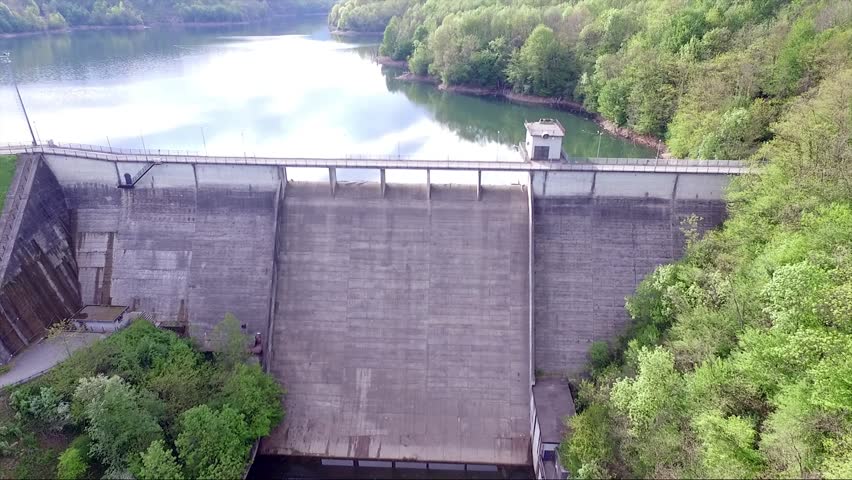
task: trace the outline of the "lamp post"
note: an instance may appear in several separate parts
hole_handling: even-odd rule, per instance
[[[38,144],[31,124],[19,89],[16,81],[16,77],[14,67],[11,56],[11,52],[5,52],[0,55],[0,63],[7,63],[10,67],[10,72],[12,81],[18,100],[23,112],[31,137],[33,146],[37,146]]]
[[[600,149],[603,131],[599,130],[598,132],[599,138],[599,142],[598,142],[596,158],[599,158],[600,156]]]

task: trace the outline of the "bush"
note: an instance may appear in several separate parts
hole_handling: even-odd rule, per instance
[[[248,436],[258,438],[268,435],[273,427],[280,422],[284,414],[281,402],[282,390],[278,383],[268,375],[264,374],[258,365],[248,365],[242,364],[237,366],[233,374],[229,376],[222,390],[224,403],[231,406],[243,415],[248,424]]]
[[[137,475],[138,480],[158,480],[162,479],[183,480],[184,476],[171,450],[167,448],[162,440],[157,440],[150,445],[146,451],[141,454],[141,466]]]
[[[30,388],[22,388],[13,392],[10,397],[10,403],[18,418],[27,421],[34,421],[53,430],[61,430],[70,423],[71,417],[69,404],[63,400],[51,387],[42,387],[35,391]]]
[[[225,478],[241,478],[245,466],[245,462],[250,449],[248,428],[243,416],[230,406],[226,406],[220,410],[215,410],[206,405],[201,405],[185,412],[181,418],[181,432],[176,441],[179,456],[185,465],[188,476],[192,478],[212,479]]]
[[[599,371],[604,369],[611,361],[611,356],[608,343],[604,341],[594,341],[589,350],[589,355],[591,367],[593,371]]]
[[[63,452],[60,456],[57,471],[57,478],[61,480],[75,480],[83,478],[88,468],[86,457],[79,448],[71,447]]]
[[[133,387],[117,376],[108,377],[101,375],[94,377],[80,379],[74,400],[81,404],[88,424],[86,430],[92,440],[92,453],[112,470],[120,470],[127,467],[132,458],[143,451],[153,441],[162,437],[162,430],[152,412],[144,407],[148,400]]]

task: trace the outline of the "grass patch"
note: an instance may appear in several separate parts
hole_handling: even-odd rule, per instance
[[[14,175],[17,157],[13,155],[0,155],[0,210],[1,212],[12,180]]]

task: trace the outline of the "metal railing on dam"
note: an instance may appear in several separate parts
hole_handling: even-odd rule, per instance
[[[20,145],[0,146],[0,153],[39,153],[104,161],[125,162],[193,164],[248,165],[318,168],[437,170],[526,172],[569,171],[655,173],[681,173],[738,175],[746,172],[748,167],[741,161],[718,160],[607,158],[571,158],[567,161],[526,162],[522,161],[485,161],[409,159],[401,157],[382,157],[377,155],[361,156],[349,156],[341,158],[315,158],[256,156],[218,156],[189,151],[154,149],[145,150],[108,147],[93,145],[52,143],[38,146]]]

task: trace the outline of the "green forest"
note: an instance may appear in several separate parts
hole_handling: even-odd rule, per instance
[[[125,329],[84,349],[74,352],[70,358],[43,376],[0,395],[0,468],[3,478],[57,478],[67,480],[94,478],[135,478],[141,480],[207,478],[242,478],[247,468],[251,446],[259,438],[268,434],[283,418],[282,391],[277,382],[249,359],[247,346],[250,342],[233,316],[228,315],[211,333],[217,354],[202,353],[187,340],[139,319]],[[62,342],[60,335],[50,341]]]
[[[852,48],[852,2],[837,0],[344,0],[333,8],[328,20],[332,29],[380,32],[386,24],[380,53],[396,60],[407,60],[412,74],[433,76],[446,85],[464,85],[572,100],[619,126],[664,139],[674,157],[738,159],[750,157],[773,135],[770,126],[779,120],[793,100],[850,63]]]
[[[660,267],[644,281],[625,305],[634,322],[619,341],[592,345],[588,376],[574,383],[578,415],[570,419],[568,433],[559,451],[561,462],[578,478],[852,478],[852,60],[852,2],[841,0],[549,0],[483,1],[475,0],[343,1],[329,18],[333,27],[370,30],[387,21],[380,54],[407,61],[412,73],[437,77],[444,85],[465,85],[575,100],[612,123],[664,139],[673,155],[682,157],[745,159],[754,170],[734,180],[727,194],[729,218],[721,229],[699,236],[692,218],[681,226],[689,241],[683,260]]]
[[[633,321],[630,333],[614,345],[596,343],[591,352],[591,378],[580,383],[578,390],[579,415],[570,420],[570,434],[560,448],[561,462],[582,478],[629,477],[758,478],[852,478],[852,140],[852,67],[834,71],[793,101],[771,129],[773,139],[763,144],[753,158],[755,173],[735,179],[728,193],[730,217],[721,229],[698,239],[687,225],[688,251],[682,261],[661,267],[647,277],[626,304]]]
[[[156,23],[188,23],[239,22],[257,20],[273,15],[326,13],[334,0],[0,0],[0,34],[61,30],[69,27],[92,26],[135,26]]]

